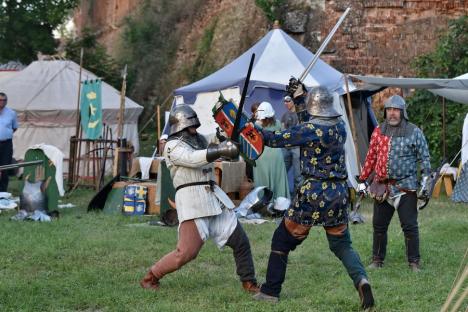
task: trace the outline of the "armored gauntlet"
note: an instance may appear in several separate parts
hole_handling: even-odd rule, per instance
[[[417,194],[417,197],[421,199],[427,199],[429,196],[429,176],[423,176],[421,182],[421,186]]]
[[[300,81],[293,77],[291,78],[290,78],[288,86],[286,86],[286,90],[289,95],[294,99],[295,99],[303,95],[307,92],[307,90],[304,84]]]
[[[232,159],[238,156],[239,154],[239,149],[237,145],[232,141],[228,139],[228,140],[224,141],[219,144],[209,144],[207,151],[206,158],[208,162],[212,162],[221,157],[226,157],[224,158]]]

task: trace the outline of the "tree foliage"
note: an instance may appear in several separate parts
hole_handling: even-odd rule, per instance
[[[187,1],[183,0],[146,0],[141,2],[139,9],[133,16],[128,17],[125,21],[119,58],[120,62],[128,64],[129,74],[129,94],[136,100],[148,107],[155,102],[160,104],[172,90],[168,76],[170,76],[168,72],[174,62],[180,40],[184,34],[179,26],[185,23],[189,26],[197,16],[197,12],[204,0]]]
[[[17,60],[25,63],[29,63],[36,59],[37,52],[41,52],[45,54],[54,54],[57,43],[53,36],[53,31],[58,25],[62,24],[73,8],[77,6],[80,0],[0,0],[0,62],[5,62],[11,60]]]
[[[468,17],[465,16],[449,22],[449,28],[447,33],[442,34],[433,52],[421,56],[416,59],[412,65],[416,70],[418,77],[429,78],[453,78],[468,72]],[[424,132],[427,139],[430,150],[433,165],[438,166],[442,160],[443,156],[443,145],[442,100],[437,96],[425,90],[418,90],[412,97],[408,99],[408,111],[411,121],[420,126]],[[461,146],[461,135],[463,123],[465,116],[468,112],[468,105],[453,102],[446,100],[446,111],[445,115],[446,125],[446,160],[451,161],[459,151]]]
[[[73,39],[67,39],[65,47],[66,55],[67,58],[79,64],[80,60],[81,48],[83,48],[83,67],[92,72],[117,89],[121,89],[122,80],[120,72],[124,67],[107,54],[105,47],[98,43],[96,35],[89,29],[85,29],[82,33],[81,37]]]
[[[255,0],[256,5],[261,9],[262,9],[267,18],[272,22],[276,20],[279,20],[281,11],[279,10],[280,6],[284,4],[285,0]]]
[[[217,22],[216,18],[215,21],[205,29],[202,37],[200,41],[197,46],[197,58],[192,66],[188,66],[185,71],[187,76],[190,81],[196,81],[214,72],[215,68],[211,60],[206,57],[211,47]]]

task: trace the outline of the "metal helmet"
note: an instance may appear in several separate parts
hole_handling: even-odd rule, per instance
[[[401,96],[397,95],[393,95],[386,100],[384,104],[384,118],[386,118],[386,109],[389,108],[395,108],[400,109],[403,113],[403,117],[407,120],[409,119],[407,114],[406,107],[406,103],[404,99]]]
[[[323,87],[316,87],[309,92],[309,96],[307,101],[306,108],[307,112],[312,116],[321,117],[337,117],[341,116],[333,107],[333,96],[331,92],[327,88]]]
[[[261,212],[266,210],[271,203],[272,205],[273,193],[268,187],[264,186],[257,186],[252,191],[247,194],[239,205],[238,208],[241,210],[240,213],[245,215],[249,214],[249,211],[253,213]]]
[[[172,135],[181,131],[189,127],[199,127],[200,123],[196,113],[190,106],[185,104],[181,104],[176,106],[171,112],[169,116],[169,120],[170,130],[169,135]]]

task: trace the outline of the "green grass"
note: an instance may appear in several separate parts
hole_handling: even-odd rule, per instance
[[[8,221],[13,212],[0,213],[0,311],[359,311],[358,295],[344,269],[330,251],[322,228],[313,229],[308,239],[291,254],[280,303],[276,305],[253,301],[250,296],[242,291],[236,276],[232,255],[229,248],[221,252],[210,241],[204,246],[197,259],[162,280],[159,292],[141,289],[138,283],[152,263],[174,248],[177,237],[176,228],[145,226],[150,217],[129,217],[86,212],[86,206],[93,191],[79,189],[62,201],[77,204],[77,208],[61,210],[61,219],[50,223],[20,222]],[[376,311],[439,311],[451,288],[468,244],[467,205],[451,203],[447,198],[432,202],[420,215],[420,227],[422,262],[422,272],[416,274],[409,271],[405,262],[403,237],[396,214],[389,230],[388,255],[384,269],[368,272],[375,294],[377,305]],[[260,225],[244,225],[250,238],[259,280],[264,281],[269,252],[271,236],[276,226],[272,223]],[[372,233],[370,202],[365,202],[362,209],[367,222],[361,225],[351,225],[353,244],[366,265],[370,262]],[[466,300],[462,309],[467,307]]]

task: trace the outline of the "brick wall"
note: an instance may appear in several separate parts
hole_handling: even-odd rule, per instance
[[[410,66],[412,61],[417,56],[432,51],[442,31],[446,31],[449,20],[468,14],[468,1],[462,0],[346,0],[325,0],[325,18],[321,28],[322,38],[327,34],[347,7],[351,6],[352,10],[335,36],[331,45],[327,50],[335,52],[325,54],[321,57],[340,71],[347,73],[412,77],[414,73]]]
[[[74,17],[74,21],[78,31],[78,35],[84,28],[89,28],[95,31],[99,34],[99,40],[108,50],[112,54],[115,42],[117,42],[121,32],[121,27],[123,19],[134,11],[134,10],[141,1],[142,0],[82,0],[79,7],[75,12]]]
[[[442,31],[446,31],[449,20],[468,14],[468,0],[307,0],[288,0],[292,3],[308,3],[310,9],[304,9],[309,15],[308,26],[305,34],[296,34],[295,37],[313,52],[317,49],[320,42],[328,33],[347,7],[351,6],[352,10],[322,56],[330,65],[345,73],[380,75],[387,76],[415,76],[410,66],[413,59],[418,55],[429,52],[433,49]],[[137,6],[143,0],[83,0],[75,16],[75,20],[78,30],[83,29],[84,25],[98,31],[100,42],[104,44],[112,54],[114,46],[120,34],[122,21],[125,16],[132,13]]]

